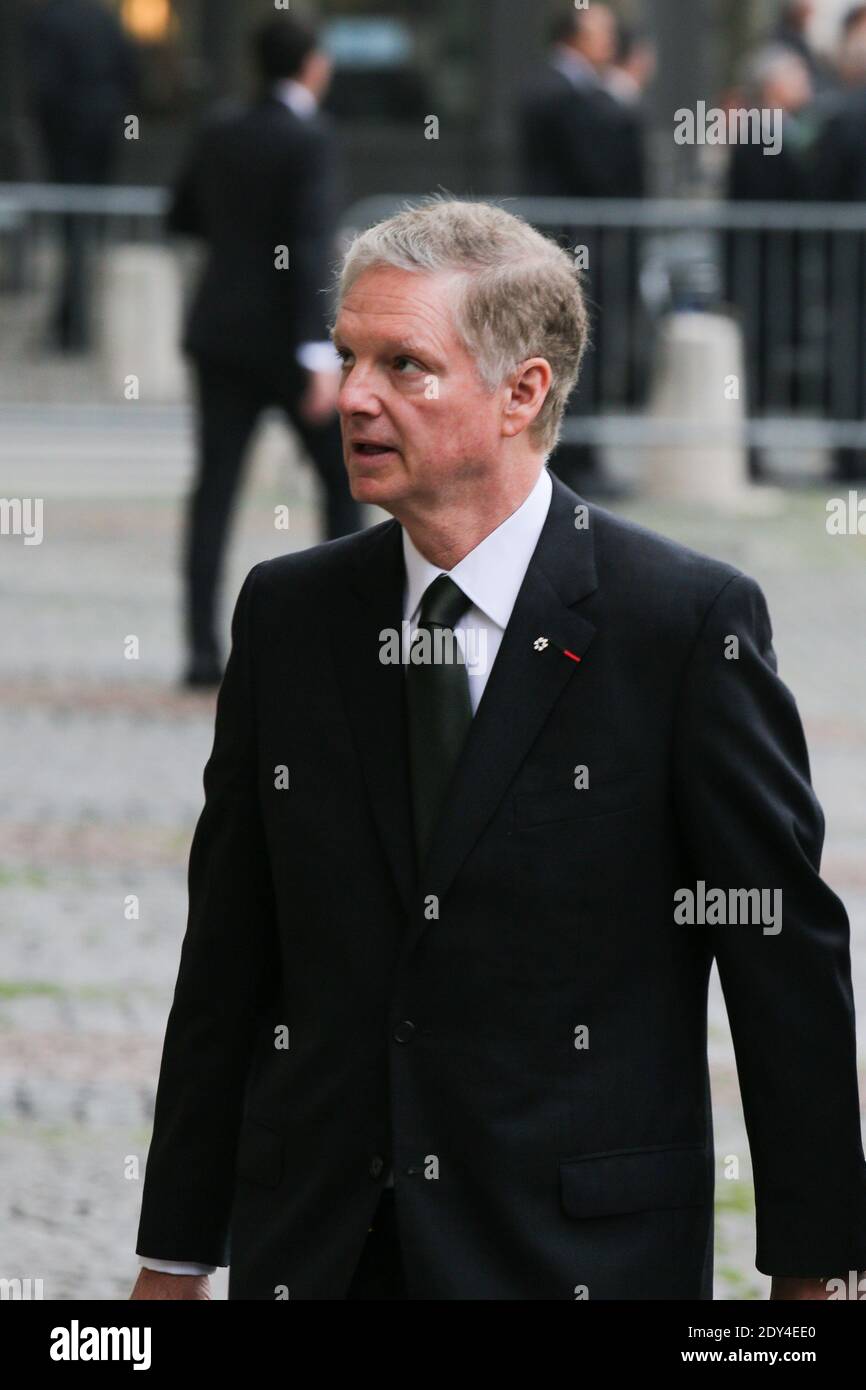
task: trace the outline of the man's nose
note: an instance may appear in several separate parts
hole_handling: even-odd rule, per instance
[[[374,373],[356,364],[346,372],[338,393],[337,408],[341,415],[363,414],[376,415],[381,409],[381,401],[377,391]]]

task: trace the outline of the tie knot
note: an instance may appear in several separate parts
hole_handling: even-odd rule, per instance
[[[425,590],[420,607],[419,626],[426,627],[433,625],[453,629],[459,620],[471,605],[471,600],[448,575],[441,574]]]

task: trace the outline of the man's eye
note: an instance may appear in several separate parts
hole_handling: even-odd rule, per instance
[[[413,359],[409,357],[401,355],[394,359],[396,367],[401,374],[406,374],[403,370],[403,366],[407,364],[411,371],[419,371],[423,370],[420,365]]]

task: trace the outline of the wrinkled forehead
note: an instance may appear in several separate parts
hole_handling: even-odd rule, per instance
[[[337,340],[398,346],[404,351],[410,346],[436,351],[454,350],[461,345],[454,317],[456,298],[465,276],[449,271],[409,271],[390,266],[377,265],[363,270],[346,292],[339,306],[332,337]]]

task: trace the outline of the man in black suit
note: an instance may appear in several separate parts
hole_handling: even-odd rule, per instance
[[[806,383],[801,376],[812,296],[804,292],[803,268],[813,237],[787,229],[729,230],[723,235],[726,299],[735,305],[743,332],[749,412],[755,416],[802,407]],[[768,157],[765,144],[745,141],[731,145],[725,194],[730,201],[795,202],[811,196],[808,109],[813,97],[809,68],[791,45],[776,44],[757,51],[747,63],[739,106],[780,113],[780,148]],[[762,450],[751,445],[748,452],[749,477],[756,482],[765,478]]]
[[[140,85],[138,54],[115,15],[99,0],[40,0],[25,17],[24,33],[32,96],[51,181],[72,185],[102,185],[112,182],[122,141],[124,116],[135,111]],[[52,326],[52,343],[63,351],[83,351],[90,342],[89,299],[89,262],[96,219],[64,213],[60,220],[63,254],[63,264]]]
[[[614,80],[618,40],[617,21],[608,6],[594,3],[586,10],[567,9],[553,21],[548,59],[530,80],[518,116],[522,173],[521,188],[527,195],[581,199],[643,197],[646,183],[641,110],[637,102],[621,100],[620,83]],[[643,336],[636,328],[639,305],[639,243],[635,233],[605,232],[591,223],[565,229],[564,242],[586,247],[586,290],[592,309],[592,345],[572,405],[573,415],[598,415],[606,409],[637,405],[644,391],[646,374],[642,353]],[[561,446],[556,463],[575,482],[598,469],[595,446],[584,443]],[[632,332],[609,334],[612,316],[631,319]],[[604,385],[598,364],[606,362]]]
[[[827,385],[830,413],[835,418],[866,423],[866,237],[862,232],[838,232],[833,236],[829,267],[828,299],[834,308],[827,332]],[[846,23],[840,62],[846,86],[829,109],[819,134],[813,156],[815,197],[823,201],[862,204],[866,199],[866,17],[852,12]],[[866,480],[866,447],[839,446],[833,450],[833,472],[836,479],[846,482]]]
[[[332,539],[359,528],[360,512],[348,489],[335,406],[340,367],[327,337],[329,283],[337,212],[334,137],[318,107],[332,70],[311,29],[287,14],[267,21],[256,31],[254,47],[263,93],[252,105],[220,105],[206,121],[175,191],[167,223],[172,231],[204,238],[208,257],[187,320],[182,346],[194,362],[199,416],[198,473],[189,504],[185,541],[186,625],[191,658],[185,678],[188,685],[218,685],[223,671],[216,629],[215,598],[231,513],[250,437],[264,408],[279,405],[299,434],[325,489],[326,535]]]
[[[230,1263],[230,1299],[680,1299],[712,1297],[714,1151],[706,1048],[708,976],[716,957],[730,1015],[757,1190],[757,1266],[774,1277],[774,1296],[826,1297],[822,1279],[866,1266],[866,1167],[861,1146],[846,911],[819,874],[823,826],[794,699],[777,674],[765,598],[752,578],[585,503],[545,469],[586,341],[586,314],[571,257],[520,220],[495,206],[434,200],[370,228],[347,251],[333,336],[344,365],[339,403],[352,495],[394,514],[365,533],[255,565],[241,589],[190,864],[190,912],[163,1054],[137,1247],[144,1262],[134,1298],[206,1298],[208,1268]]]
[[[618,40],[616,20],[607,5],[595,4],[585,10],[571,9],[555,20],[551,28],[551,50],[547,61],[533,77],[522,102],[520,128],[524,191],[529,195],[564,197],[641,197],[646,190],[640,112],[618,99],[607,80],[613,69]]]

